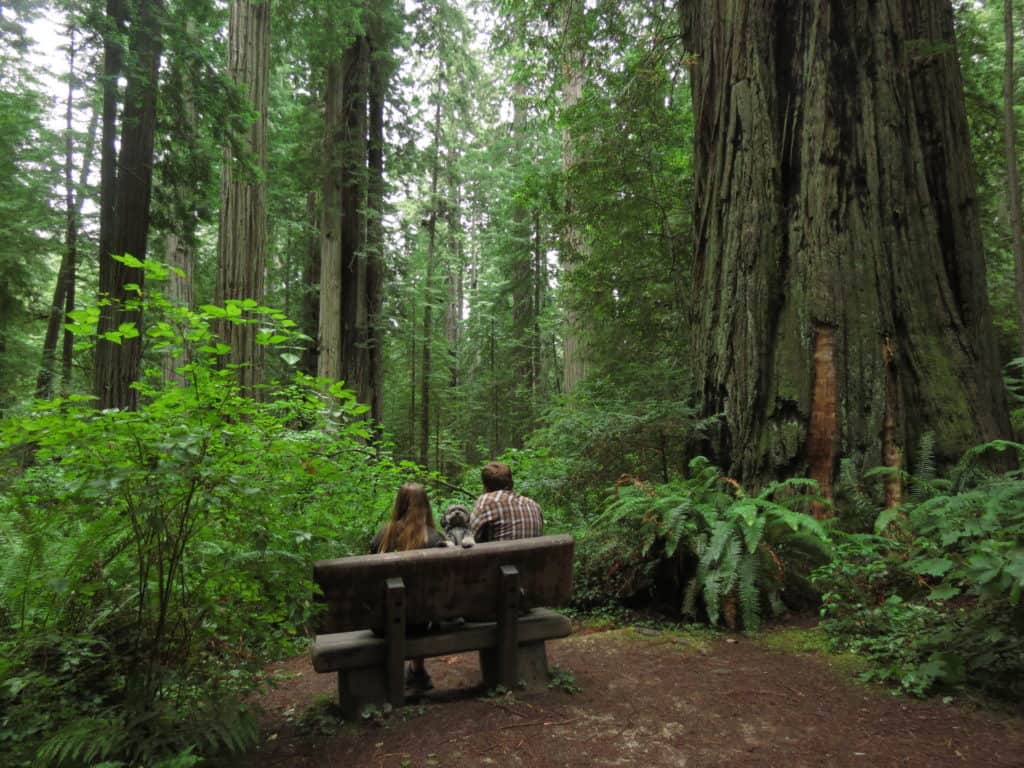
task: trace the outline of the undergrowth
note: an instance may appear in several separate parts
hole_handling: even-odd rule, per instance
[[[900,475],[905,492],[903,502],[877,512],[873,533],[843,533],[837,540],[836,558],[816,572],[814,579],[823,592],[822,618],[835,647],[860,653],[874,663],[864,678],[894,683],[898,689],[917,696],[939,691],[975,688],[996,696],[1019,700],[1024,694],[1024,606],[1020,603],[1024,577],[1024,477],[1019,469],[1005,472],[991,470],[985,460],[994,453],[1009,452],[1024,456],[1024,446],[1000,440],[972,448],[945,478],[935,474],[931,440],[926,436],[921,445],[918,472]],[[869,479],[895,470],[879,470],[868,474]]]
[[[259,401],[241,396],[233,369],[217,367],[225,348],[212,333],[214,318],[260,323],[268,350],[289,350],[294,326],[276,311],[243,302],[193,311],[169,305],[153,292],[146,297],[148,374],[140,385],[142,405],[137,411],[96,411],[84,396],[43,402],[0,423],[0,749],[6,765],[190,765],[213,753],[244,751],[257,741],[256,721],[243,700],[263,682],[263,663],[303,648],[315,610],[309,577],[313,560],[364,551],[398,484],[419,473],[415,465],[390,462],[385,448],[373,445],[362,406],[340,385],[295,374],[288,381],[266,386]],[[157,364],[167,354],[179,360],[180,383],[163,381]],[[76,313],[80,341],[95,332],[95,312]]]
[[[581,541],[576,584],[577,601],[598,604],[609,595],[626,598],[655,588],[659,571],[667,565],[688,569],[680,580],[681,596],[677,607],[683,617],[694,619],[705,617],[710,623],[756,631],[765,613],[773,615],[783,611],[782,595],[788,579],[795,571],[810,572],[805,563],[819,563],[829,557],[830,541],[826,529],[806,511],[813,503],[821,503],[815,482],[798,478],[772,484],[751,495],[702,456],[691,461],[687,478],[657,486],[634,480],[616,487],[603,515]]]

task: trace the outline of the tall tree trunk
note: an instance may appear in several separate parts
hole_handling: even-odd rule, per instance
[[[436,247],[436,235],[439,203],[438,196],[438,183],[440,159],[441,127],[441,94],[438,88],[435,109],[433,158],[431,167],[430,210],[427,222],[428,237],[427,258],[424,297],[421,387],[421,431],[420,464],[429,467],[430,411],[430,392],[432,369],[432,340],[433,328],[432,313],[434,296],[433,287]]]
[[[446,219],[448,239],[448,259],[445,266],[446,301],[445,322],[445,334],[447,345],[447,357],[449,373],[449,388],[456,388],[459,382],[458,355],[462,322],[462,299],[463,255],[460,219],[460,207],[461,203],[458,183],[454,175],[453,167],[458,161],[456,157],[450,162],[447,170],[448,204],[446,208]],[[457,135],[452,144],[458,145]]]
[[[383,335],[381,323],[381,313],[383,305],[384,261],[384,229],[383,222],[385,198],[384,159],[384,108],[389,76],[388,68],[382,60],[387,51],[382,40],[374,34],[370,53],[368,106],[369,110],[366,246],[365,290],[367,319],[365,345],[367,357],[366,385],[368,403],[371,407],[370,415],[377,425],[383,422]]]
[[[66,219],[65,246],[60,265],[44,339],[41,368],[37,378],[36,395],[41,398],[52,398],[54,394],[54,380],[56,376],[56,350],[59,337],[63,336],[61,361],[62,377],[62,391],[67,392],[70,388],[73,347],[73,335],[68,331],[60,332],[69,314],[74,309],[77,265],[77,245],[79,229],[79,220],[82,204],[81,196],[76,195],[73,180],[74,143],[73,128],[73,108],[75,88],[74,64],[76,51],[74,30],[70,30],[69,54],[69,77],[65,116],[65,163],[64,168]],[[98,111],[94,109],[88,127],[79,179],[79,189],[86,184],[93,160],[98,119]]]
[[[111,248],[111,253],[129,255],[141,261],[146,257],[151,192],[158,78],[162,46],[161,26],[164,14],[162,0],[140,3],[138,16],[132,20],[130,34],[135,66],[128,72],[114,206],[115,223]],[[109,301],[101,308],[95,352],[94,387],[101,408],[136,408],[138,403],[137,391],[131,386],[139,378],[141,358],[141,309],[135,304],[138,294],[125,286],[135,284],[141,289],[144,281],[144,270],[104,257],[101,252],[99,292]],[[123,334],[119,344],[110,339],[104,334]],[[134,336],[122,332],[128,325],[135,326]]]
[[[270,0],[232,0],[228,36],[228,75],[243,90],[257,117],[248,129],[245,143],[247,167],[235,162],[230,149],[226,149],[223,157],[216,290],[216,300],[219,305],[231,299],[250,299],[263,304],[266,261],[266,210],[267,120],[269,96]],[[238,382],[247,396],[255,396],[263,379],[263,347],[256,343],[258,324],[238,324],[222,321],[219,328],[220,338],[231,347],[226,361],[238,367]]]
[[[340,62],[329,63],[327,75],[325,153],[328,169],[324,184],[321,265],[320,344],[319,372],[321,376],[344,380],[364,401],[367,394],[367,366],[359,336],[360,305],[365,306],[365,286],[360,279],[366,275],[365,267],[361,267],[365,234],[366,155],[367,151],[366,126],[368,63],[368,44],[365,37],[358,37],[345,51]]]
[[[1013,0],[1004,0],[1004,23],[1005,57],[1003,87],[1004,113],[1004,137],[1007,171],[1007,197],[1010,219],[1015,267],[1015,277],[1018,323],[1019,352],[1024,356],[1024,216],[1022,206],[1017,153],[1017,133],[1014,107],[1016,82],[1014,60],[1015,34],[1013,15]]]
[[[118,82],[122,71],[124,54],[122,40],[127,22],[127,12],[124,0],[107,0],[102,32],[104,48],[102,78],[102,104],[100,177],[99,246],[98,262],[99,268],[99,286],[110,285],[109,271],[113,262],[110,258],[113,248],[115,199],[117,192],[117,160],[119,92]]]
[[[192,308],[194,303],[193,293],[194,255],[191,247],[186,239],[175,234],[168,234],[165,238],[164,260],[167,265],[173,268],[164,289],[165,297],[175,305]],[[181,385],[187,384],[186,379],[176,370],[190,362],[190,357],[187,349],[178,354],[165,353],[162,362],[163,378],[165,382]],[[185,276],[180,276],[175,270],[179,270]]]
[[[513,387],[506,432],[512,447],[522,447],[524,437],[533,425],[533,417],[531,352],[533,283],[534,278],[529,216],[529,211],[523,202],[517,199],[512,208],[511,232],[513,237],[510,271],[512,307],[512,324],[511,333],[513,346],[511,362],[514,374]],[[526,92],[524,84],[517,82],[514,86],[513,129],[519,156],[525,155],[526,115]]]
[[[345,111],[344,176],[341,192],[342,231],[342,342],[343,377],[355,391],[360,402],[369,402],[369,360],[365,342],[367,306],[366,301],[366,261],[364,251],[366,228],[367,154],[367,121],[369,46],[366,36],[362,36],[355,41],[349,52],[349,64],[346,68],[344,84]]]
[[[533,210],[533,223],[534,239],[533,258],[534,288],[532,306],[533,321],[531,351],[531,380],[533,387],[532,396],[536,399],[542,396],[545,382],[542,353],[542,337],[540,323],[543,306],[546,283],[546,269],[543,243],[541,213],[538,207]]]
[[[562,35],[563,41],[563,64],[562,111],[571,111],[580,101],[585,80],[584,57],[585,45],[580,37],[583,15],[583,0],[567,0],[563,5]],[[566,219],[560,263],[563,285],[571,287],[574,265],[586,257],[586,245],[579,227],[575,221],[576,213],[572,192],[573,169],[577,162],[574,139],[570,128],[567,124],[562,130],[563,172],[566,178],[565,209]],[[586,376],[585,350],[583,345],[581,321],[571,289],[564,305],[562,390],[570,394]]]
[[[334,379],[342,379],[342,240],[341,236],[342,224],[341,204],[343,125],[343,61],[333,61],[328,64],[326,76],[324,155],[326,171],[323,178],[322,203],[320,273],[320,290],[318,352],[318,376]]]
[[[311,339],[303,351],[299,365],[300,370],[311,376],[316,376],[318,369],[318,345],[317,341],[319,324],[321,268],[321,235],[316,193],[311,191],[307,193],[306,218],[309,229],[307,240],[305,260],[302,276],[303,289],[301,314],[299,323],[301,331]]]
[[[810,474],[829,494],[840,456],[851,456],[861,468],[898,463],[925,431],[934,432],[938,459],[950,462],[976,442],[1009,433],[1006,403],[994,347],[961,78],[949,0],[856,0],[825,4],[812,0],[699,0],[679,5],[685,33],[691,51],[696,133],[696,230],[694,282],[696,379],[705,415],[722,414],[721,429],[709,449],[740,480],[753,483],[782,474]]]

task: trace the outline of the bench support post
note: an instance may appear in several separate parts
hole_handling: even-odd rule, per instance
[[[518,681],[518,620],[520,597],[520,581],[518,569],[510,565],[500,566],[498,605],[498,633],[497,656],[498,668],[497,672],[498,682],[509,690],[513,690]]]
[[[388,700],[394,708],[404,705],[404,668],[406,633],[405,585],[401,578],[388,578],[385,587],[385,609],[387,626],[386,633],[386,668]]]

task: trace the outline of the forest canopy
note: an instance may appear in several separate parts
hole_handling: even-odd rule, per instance
[[[363,553],[403,481],[424,482],[436,512],[449,502],[472,504],[484,461],[506,460],[519,490],[542,504],[548,531],[576,535],[575,608],[635,605],[744,632],[785,611],[818,610],[833,642],[871,658],[874,677],[917,695],[968,686],[994,696],[1019,697],[1024,676],[1024,482],[1019,474],[1024,316],[1024,232],[1018,164],[1022,90],[1014,50],[1024,34],[1024,6],[1013,0],[905,0],[848,2],[719,0],[407,0],[20,0],[0,5],[0,593],[0,748],[19,764],[185,765],[252,746],[258,730],[245,698],[265,683],[264,664],[302,649],[318,620],[309,577],[315,559]]]

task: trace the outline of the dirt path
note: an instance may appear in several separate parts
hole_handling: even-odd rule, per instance
[[[418,702],[383,717],[336,728],[324,703],[334,694],[335,676],[314,674],[305,656],[276,665],[278,674],[296,675],[263,697],[265,744],[241,762],[255,766],[340,766],[392,768],[477,765],[547,767],[628,765],[703,768],[712,766],[870,768],[881,766],[1024,766],[1024,719],[990,712],[975,712],[940,700],[918,701],[889,695],[888,691],[851,682],[849,667],[814,651],[792,650],[807,630],[784,630],[757,640],[717,638],[641,629],[580,633],[549,645],[550,662],[572,673],[564,676],[560,687],[488,697],[480,688],[475,655],[454,656],[427,661],[437,687]]]

